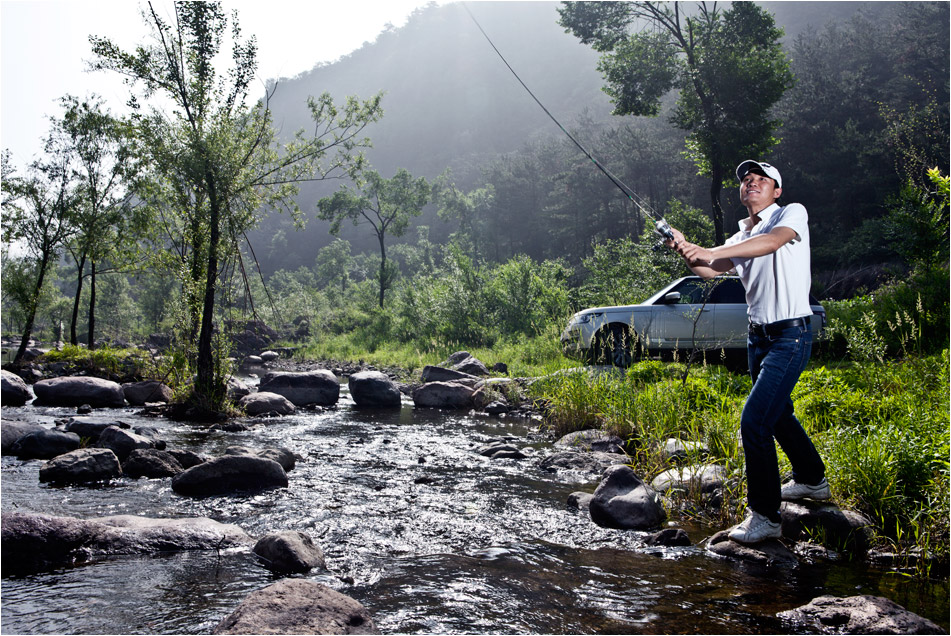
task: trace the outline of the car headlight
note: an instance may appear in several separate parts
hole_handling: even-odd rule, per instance
[[[579,325],[586,324],[592,321],[599,314],[593,313],[581,313],[574,316],[570,322],[571,325]]]

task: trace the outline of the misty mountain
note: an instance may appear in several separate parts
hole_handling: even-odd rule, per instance
[[[478,185],[480,167],[500,155],[515,152],[530,140],[563,135],[491,47],[466,9],[466,5],[512,68],[540,101],[569,131],[581,115],[595,122],[611,121],[611,104],[601,89],[603,82],[597,70],[598,54],[558,26],[557,2],[478,2],[437,6],[432,4],[413,13],[403,27],[387,29],[373,42],[331,64],[318,66],[296,77],[270,83],[274,93],[270,103],[275,124],[286,138],[310,123],[306,97],[328,91],[339,101],[352,94],[365,99],[383,90],[384,118],[366,129],[374,147],[366,152],[371,165],[387,179],[400,167],[431,179],[450,168],[457,184],[465,190]],[[318,250],[332,240],[326,223],[315,219],[316,201],[340,186],[338,180],[304,185],[299,200],[308,222],[307,229],[296,233],[288,217],[270,214],[250,237],[264,272],[313,265]],[[764,2],[791,39],[805,28],[819,28],[831,20],[844,20],[868,3],[836,2]],[[345,228],[343,236],[352,242],[354,253],[376,250],[372,236],[363,228]],[[450,232],[429,208],[416,224],[431,225],[431,238],[440,243]]]

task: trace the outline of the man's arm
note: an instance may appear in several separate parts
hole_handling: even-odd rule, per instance
[[[796,231],[788,227],[776,227],[768,233],[755,236],[743,241],[707,249],[685,241],[679,230],[673,229],[675,239],[673,243],[668,240],[667,245],[676,249],[685,259],[689,268],[696,274],[706,279],[711,278],[734,268],[731,258],[753,258],[770,254],[798,237]]]

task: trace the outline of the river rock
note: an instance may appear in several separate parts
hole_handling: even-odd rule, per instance
[[[656,527],[667,517],[658,494],[640,479],[630,467],[625,465],[615,465],[606,470],[590,504],[589,508],[592,520],[599,526],[612,528],[644,530]]]
[[[339,399],[340,385],[333,373],[324,369],[302,372],[269,372],[262,378],[258,391],[276,393],[285,397],[296,406],[310,405],[327,406],[334,406]]]
[[[266,391],[260,391],[244,396],[238,401],[238,405],[245,410],[248,415],[253,416],[268,415],[272,414],[279,415],[289,415],[296,412],[296,407],[291,401],[282,395]]]
[[[401,404],[401,394],[395,382],[384,373],[377,371],[363,371],[350,376],[349,383],[350,394],[358,407],[378,407],[399,408]]]
[[[184,450],[169,449],[166,451],[173,456],[184,469],[187,469],[202,463],[207,459],[192,451]]]
[[[279,359],[280,355],[278,352],[270,350],[260,353],[259,357],[262,361],[266,363]]]
[[[707,550],[717,555],[736,560],[750,562],[762,565],[779,564],[795,565],[798,561],[796,555],[792,552],[778,539],[769,539],[756,544],[748,545],[731,540],[728,535],[729,530],[723,530],[710,537],[707,543]]]
[[[111,555],[147,554],[172,550],[216,550],[249,545],[252,539],[237,526],[217,522],[207,518],[155,519],[125,515],[86,520],[26,512],[4,512],[2,516],[2,530],[3,574],[13,571],[28,571]]]
[[[589,510],[590,504],[593,499],[593,494],[579,491],[570,493],[567,499],[567,504],[570,508],[580,510]]]
[[[650,546],[679,547],[687,547],[693,545],[689,537],[684,529],[678,528],[666,528],[651,535],[646,539],[645,543]]]
[[[33,395],[26,383],[21,377],[7,370],[0,370],[0,403],[4,406],[22,406],[32,399]]]
[[[561,451],[552,454],[544,458],[538,463],[539,467],[548,472],[570,471],[589,475],[601,476],[606,468],[623,462],[625,458],[615,453],[595,452]]]
[[[841,598],[830,596],[822,596],[814,599],[806,605],[776,614],[782,619],[792,625],[790,632],[802,632],[811,631],[828,634],[942,634],[947,632],[931,621],[909,611],[890,600],[882,597],[866,595]]]
[[[481,380],[473,375],[455,370],[433,365],[426,365],[423,369],[421,377],[423,383],[438,382],[452,382],[467,383],[473,386]]]
[[[122,471],[126,476],[134,478],[159,478],[172,477],[184,471],[183,467],[173,454],[165,450],[151,449],[134,449],[122,464]]]
[[[39,481],[65,484],[70,483],[83,483],[102,482],[121,477],[122,471],[118,458],[112,450],[101,448],[82,448],[60,455],[50,460],[39,469]]]
[[[252,393],[251,389],[245,382],[234,377],[229,377],[226,384],[226,393],[229,399],[235,402]]]
[[[412,396],[415,406],[425,408],[460,409],[467,409],[473,407],[473,389],[456,382],[430,382],[414,390]]]
[[[651,485],[658,492],[665,493],[672,489],[679,489],[704,493],[710,493],[723,486],[727,475],[724,467],[716,464],[707,464],[698,466],[688,466],[672,468],[659,474],[652,480]]]
[[[253,551],[265,564],[270,570],[280,573],[302,573],[307,572],[314,568],[325,568],[324,556],[321,550],[306,533],[295,531],[286,531],[265,536],[255,544]]]
[[[42,426],[32,423],[5,419],[0,422],[0,454],[5,455],[15,455],[13,448],[14,444],[21,438],[30,433],[46,430]]]
[[[592,451],[624,454],[625,443],[619,436],[596,429],[588,429],[567,434],[555,442],[555,448],[582,451]]]
[[[121,387],[118,383],[100,378],[90,377],[69,376],[40,380],[33,385],[33,389],[37,397],[36,403],[51,406],[79,406],[87,404],[95,408],[108,407],[121,407],[125,405],[125,398]]]
[[[287,487],[288,483],[287,474],[281,465],[274,460],[246,455],[228,455],[210,460],[186,470],[173,478],[172,483],[173,490],[181,495],[204,496],[227,494],[238,491],[255,491]]]
[[[483,409],[485,412],[491,415],[500,415],[508,413],[511,409],[508,403],[504,400],[495,400],[486,405]]]
[[[65,426],[65,431],[74,433],[87,440],[93,443],[98,442],[103,431],[111,426],[123,429],[129,429],[129,425],[120,421],[111,419],[99,419],[91,417],[77,416],[69,418]]]
[[[248,447],[240,446],[230,446],[224,450],[224,455],[244,455],[269,459],[273,460],[281,465],[285,472],[289,472],[295,468],[296,464],[296,457],[292,450],[282,447],[276,447],[260,449],[252,449]]]
[[[120,462],[124,462],[134,449],[148,449],[156,447],[152,439],[125,429],[120,428],[117,426],[109,426],[102,431],[96,444],[100,448],[111,449],[119,459]]]
[[[121,385],[124,396],[130,405],[142,406],[148,403],[170,403],[173,397],[173,393],[170,387],[156,380],[147,380],[133,383],[128,383]]]
[[[663,450],[661,454],[665,461],[678,462],[686,460],[690,454],[697,455],[706,452],[707,448],[702,442],[683,441],[675,438],[669,438],[666,442]]]
[[[56,430],[42,428],[21,437],[13,444],[12,453],[20,459],[51,459],[59,455],[78,449],[81,443],[80,437],[74,433],[70,433]]]
[[[783,535],[791,540],[798,541],[809,536],[821,536],[823,545],[834,549],[864,555],[869,549],[873,536],[873,527],[870,520],[856,511],[843,510],[834,504],[823,502],[802,501],[800,502],[784,502],[781,507]]]
[[[470,355],[452,366],[453,370],[475,376],[489,376],[489,371],[485,364],[476,358]]]
[[[286,579],[252,593],[241,602],[234,612],[222,620],[212,632],[215,634],[379,634],[366,608],[355,600],[319,583],[302,579]]]
[[[494,459],[524,459],[528,456],[524,452],[514,445],[503,441],[495,441],[476,449],[480,455]]]

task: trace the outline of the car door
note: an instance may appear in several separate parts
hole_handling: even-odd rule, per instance
[[[739,279],[734,277],[715,278],[715,285],[710,293],[709,305],[714,309],[715,337],[710,346],[717,348],[746,348],[747,342],[749,325],[748,312],[744,287]]]
[[[714,337],[715,318],[712,305],[703,303],[704,296],[708,289],[708,284],[698,278],[691,278],[683,281],[663,297],[658,299],[656,308],[659,326],[658,332],[659,340],[656,348],[669,349],[678,349],[705,348]]]

